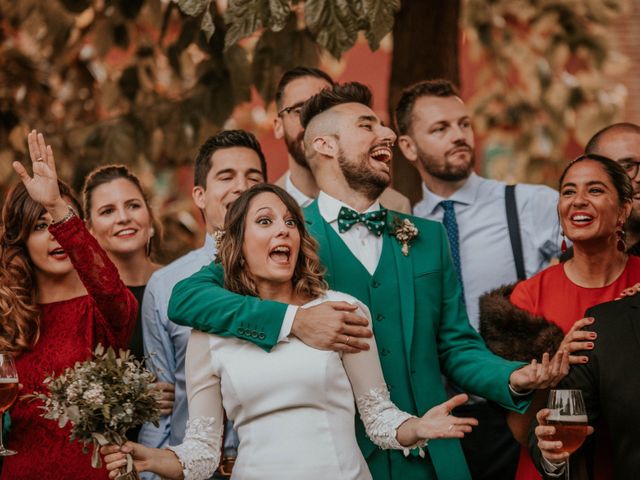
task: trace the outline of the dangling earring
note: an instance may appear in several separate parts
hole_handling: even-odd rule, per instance
[[[564,232],[562,230],[561,232],[562,239],[561,246],[561,251],[563,254],[566,253],[567,249],[567,245]]]
[[[145,253],[147,257],[150,257],[151,253],[151,246],[152,248],[151,242],[153,237],[155,233],[155,229],[151,228],[150,233],[145,249]]]
[[[616,233],[617,241],[616,246],[618,251],[622,252],[626,252],[626,244],[624,240],[626,231],[624,231],[622,222],[618,222],[617,227]]]

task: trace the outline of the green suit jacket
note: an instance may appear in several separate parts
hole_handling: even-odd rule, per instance
[[[383,275],[397,275],[399,290],[391,293],[401,299],[395,320],[405,346],[403,361],[410,371],[402,380],[386,378],[387,383],[393,383],[392,401],[396,390],[411,398],[415,415],[420,415],[447,399],[440,374],[445,374],[464,390],[494,401],[511,410],[522,412],[528,407],[529,399],[514,399],[508,388],[509,375],[523,364],[504,360],[491,353],[475,330],[470,326],[461,297],[461,292],[452,263],[445,231],[440,223],[389,211],[388,219],[390,226],[394,218],[412,220],[420,234],[411,242],[408,256],[403,255],[400,244],[387,228],[384,248],[391,249],[396,269]],[[219,264],[211,264],[189,278],[177,284],[173,291],[169,306],[169,318],[176,323],[219,335],[244,338],[268,351],[276,344],[287,306],[280,303],[237,295],[223,289],[223,272]],[[332,289],[353,295],[357,282],[377,282],[359,276],[358,272],[341,270],[346,256],[352,254],[345,248],[338,248],[332,227],[322,218],[315,202],[304,211],[309,232],[319,241],[321,259],[327,270],[327,279]],[[459,441],[453,439],[429,441],[428,450],[438,479],[470,479]],[[366,459],[374,448],[367,439],[357,438]],[[394,471],[392,478],[411,478],[410,472]],[[381,363],[394,361],[394,356],[384,356],[381,352]],[[372,471],[374,478],[390,478],[384,474]],[[359,438],[364,429],[358,429]]]

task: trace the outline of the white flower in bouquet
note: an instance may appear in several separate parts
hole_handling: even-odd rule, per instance
[[[92,467],[101,468],[101,459],[99,453],[99,446],[111,443],[121,445],[126,443],[126,431],[150,421],[157,426],[160,412],[157,400],[158,393],[149,387],[155,380],[154,375],[143,367],[142,362],[137,360],[127,351],[120,350],[118,354],[110,347],[106,351],[102,345],[98,345],[91,359],[76,363],[72,368],[68,368],[58,377],[49,376],[43,381],[48,393],[35,393],[26,397],[41,400],[45,418],[56,420],[61,428],[71,423],[70,439],[83,443],[83,451],[88,452],[89,445],[93,445]],[[122,480],[138,479],[130,456],[127,467],[118,478]]]

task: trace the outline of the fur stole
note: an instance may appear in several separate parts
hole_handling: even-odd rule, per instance
[[[490,350],[494,353],[506,359],[528,363],[534,358],[540,361],[544,352],[555,353],[564,337],[562,330],[556,325],[539,316],[535,316],[513,305],[509,299],[515,285],[507,285],[491,291],[481,296],[479,300],[480,318],[480,333]]]

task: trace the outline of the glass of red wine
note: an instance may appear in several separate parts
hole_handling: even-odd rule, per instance
[[[587,414],[581,391],[577,390],[565,389],[567,390],[551,390],[549,396],[547,407],[551,411],[547,419],[547,424],[555,427],[555,434],[549,437],[550,440],[562,442],[561,452],[572,454],[581,446],[587,436],[588,426],[588,421]],[[566,461],[565,478],[569,480],[570,476],[569,460]]]
[[[6,352],[0,352],[0,456],[8,456],[16,454],[17,452],[5,448],[3,444],[2,431],[3,419],[5,411],[13,404],[17,397],[19,389],[18,376],[12,353]]]

